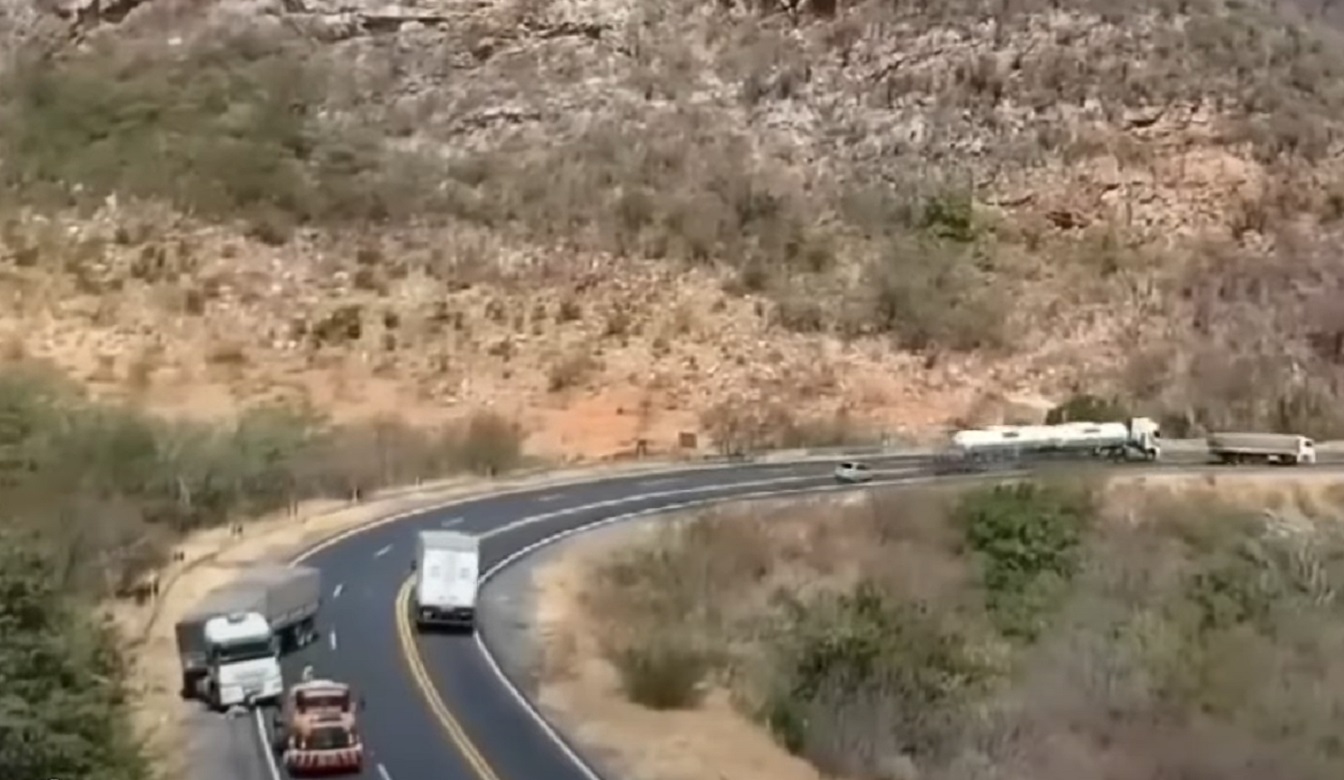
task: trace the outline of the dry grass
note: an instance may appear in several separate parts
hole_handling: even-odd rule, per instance
[[[1342,769],[1331,739],[1343,693],[1334,582],[1339,575],[1341,492],[1336,483],[1295,485],[1167,480],[1152,489],[1126,480],[1105,490],[1045,485],[1004,492],[901,491],[874,494],[871,501],[711,513],[587,560],[573,617],[580,632],[608,637],[601,647],[567,645],[566,673],[542,688],[543,702],[564,694],[577,729],[604,734],[603,747],[619,746],[641,728],[641,754],[660,755],[661,740],[696,745],[708,755],[726,754],[712,734],[735,734],[731,716],[704,698],[726,688],[739,709],[827,776],[890,778],[1061,778],[1089,774],[1134,780],[1174,777],[1334,777]],[[655,708],[693,708],[698,717],[636,716],[598,694],[595,660],[584,653],[602,654],[623,683],[611,693]],[[654,771],[647,762],[621,752],[623,767],[638,778]],[[684,776],[663,766],[662,777]]]
[[[1253,3],[1059,4],[958,2],[943,6],[632,3],[627,5],[540,3],[463,12],[435,26],[353,38],[319,15],[287,27],[226,15],[228,2],[188,16],[155,2],[93,36],[86,52],[61,49],[41,66],[9,58],[0,131],[9,200],[45,210],[7,210],[4,281],[26,349],[91,374],[95,351],[137,355],[155,331],[169,344],[156,371],[124,379],[143,402],[176,408],[189,393],[235,405],[279,384],[351,413],[473,404],[487,398],[530,409],[583,404],[579,386],[612,389],[609,397],[652,394],[668,441],[727,395],[773,393],[822,417],[841,407],[891,409],[892,418],[933,422],[964,414],[982,377],[993,392],[1058,394],[1079,383],[1114,384],[1128,357],[1158,344],[1177,353],[1169,379],[1138,361],[1131,372],[1172,391],[1134,395],[1195,422],[1334,427],[1314,398],[1330,389],[1329,324],[1284,323],[1301,295],[1272,295],[1251,330],[1305,365],[1313,388],[1282,400],[1218,389],[1201,351],[1242,357],[1243,328],[1214,316],[1215,340],[1203,334],[1181,290],[1208,285],[1199,269],[1231,253],[1283,276],[1283,289],[1301,289],[1315,272],[1291,261],[1296,233],[1328,235],[1342,208],[1335,149],[1341,106],[1338,35],[1327,24],[1300,25],[1299,10]],[[808,368],[848,377],[814,393],[774,379]],[[1266,351],[1265,367],[1229,371],[1277,387],[1291,362]],[[247,362],[231,359],[224,341],[246,344]],[[601,367],[581,370],[580,350],[601,355]],[[676,306],[689,313],[675,324],[660,313]]]

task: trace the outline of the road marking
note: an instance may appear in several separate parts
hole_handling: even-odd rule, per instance
[[[337,636],[334,629],[329,632],[329,640],[332,651],[336,651],[338,643],[337,642]]]
[[[373,557],[377,558],[385,555],[390,552],[394,545],[389,544],[375,552]]]
[[[695,507],[713,504],[788,495],[855,490],[873,485],[873,482],[862,485],[847,484],[814,486],[779,490],[763,490],[750,493],[695,500],[612,516],[554,533],[540,540],[515,551],[489,568],[480,578],[480,587],[484,588],[488,581],[517,561],[542,548],[579,533],[595,530],[604,526],[648,516],[672,513]],[[558,747],[587,780],[603,780],[600,776],[559,734],[505,673],[497,660],[487,647],[479,631],[473,635],[478,650],[501,683],[524,712],[528,714],[550,741]],[[906,469],[911,477],[878,484],[891,486],[925,482],[937,479],[952,481],[955,477],[938,476],[924,477],[913,476],[921,469]],[[404,613],[402,602],[409,591],[409,580],[399,595],[398,607],[399,615]],[[422,693],[435,699],[443,706],[436,689],[427,691],[422,688]],[[528,524],[535,518],[525,518],[505,528]],[[404,647],[408,654],[418,654],[418,649],[412,645]],[[1002,474],[995,478],[1011,478],[1012,474]]]
[[[441,524],[441,528],[450,528],[460,524],[464,521],[464,517],[459,516],[445,520]]]
[[[385,516],[371,522],[336,533],[295,556],[291,563],[299,564],[349,539],[399,521],[425,517],[435,512],[481,500],[493,500],[536,492],[540,486],[524,484],[473,495],[455,496],[444,501]],[[619,500],[602,502],[525,518],[481,535],[488,536],[566,515],[676,495],[733,491],[746,487],[775,485],[813,480],[825,477],[824,473],[770,479],[702,485],[657,493],[627,495]],[[805,458],[797,461],[764,465],[760,463],[727,463],[667,469],[685,479],[713,471],[747,470],[763,476],[782,470],[802,469],[835,462],[835,458]],[[596,780],[595,774],[563,741],[503,672],[494,658],[481,642],[480,647],[486,660],[507,689],[544,731],[591,780]],[[702,504],[794,493],[836,491],[856,487],[832,485],[790,490],[766,491],[697,500]],[[601,476],[585,476],[551,484],[578,487],[593,486],[638,476],[627,472]],[[258,736],[272,780],[283,780],[269,747],[261,711],[255,713]],[[1012,479],[1028,471],[965,476],[972,479]],[[482,583],[522,556],[515,553],[482,576]],[[409,664],[424,666],[417,653],[406,653],[406,646],[414,647],[414,642],[403,639],[403,653]],[[430,682],[430,689],[420,686],[431,702],[440,701]],[[958,475],[929,478],[959,481],[964,477]],[[398,600],[408,599],[409,579]],[[409,619],[402,610],[398,623],[409,623]],[[676,511],[673,507],[663,506],[658,511]],[[483,780],[499,780],[491,774]],[[874,459],[885,461],[897,459],[886,457]],[[875,480],[869,487],[884,483]],[[559,542],[559,534],[549,540]],[[921,462],[919,467],[927,468],[927,463]]]
[[[673,477],[645,480],[636,483],[636,486],[641,487],[655,487],[655,486],[671,484],[680,481],[678,478]]]
[[[524,483],[492,490],[472,491],[444,498],[440,503],[433,503],[385,516],[337,532],[295,555],[290,562],[294,566],[356,536],[408,519],[426,516],[435,512],[483,500],[495,500],[533,493],[548,486],[561,487],[586,487],[635,478],[642,471],[679,474],[682,478],[713,472],[750,471],[766,474],[781,470],[805,469],[836,462],[835,458],[802,456],[796,460],[771,463],[754,461],[736,463],[732,462],[679,466],[672,464],[650,469],[611,470],[605,473],[588,474],[571,478],[531,484]],[[879,461],[919,459],[927,460],[928,456],[915,454],[901,454],[874,458]]]
[[[499,780],[488,762],[481,754],[444,701],[428,672],[411,628],[409,599],[414,577],[405,580],[398,592],[394,605],[398,634],[402,652],[416,687],[449,738],[475,771],[479,780]],[[545,538],[542,543],[552,543],[580,531],[640,516],[664,513],[687,507],[745,498],[804,492],[851,490],[861,487],[854,485],[826,485],[788,490],[766,490],[744,496],[733,495],[699,500],[605,518]],[[602,780],[564,741],[508,680],[481,641],[478,631],[475,639],[486,660],[505,683],[505,687],[540,726],[542,730],[589,780]],[[507,557],[488,571],[481,579],[482,584],[506,565],[544,544],[532,544]],[[500,531],[572,513],[574,509],[523,518],[496,530]],[[629,503],[630,499],[590,505],[577,509],[590,509]],[[911,468],[905,471],[914,474],[920,470]]]
[[[553,493],[540,496],[536,500],[540,503],[550,503],[560,499],[564,498],[564,494],[560,493]]]
[[[378,763],[377,766],[377,770],[379,774],[383,780],[391,780],[391,777],[388,771],[382,763]]]
[[[260,750],[263,754],[269,774],[273,780],[283,780],[274,752],[271,748],[271,744],[263,717],[262,708],[258,707],[253,710],[253,718],[258,737]]]
[[[406,662],[414,683],[435,718],[444,730],[450,740],[474,771],[477,780],[499,780],[498,776],[467,735],[459,722],[444,703],[423,662],[410,622],[409,598],[414,578],[408,578],[403,583],[397,594],[395,606],[396,627],[403,657]]]
[[[388,515],[369,522],[337,532],[295,555],[290,564],[298,565],[339,544],[367,532],[402,521],[425,516],[435,512],[481,500],[493,500],[534,493],[545,486],[523,483],[497,489],[447,497],[440,503],[427,505]],[[753,471],[763,475],[781,470],[806,469],[831,461],[827,459],[801,458],[797,461],[772,464],[766,467],[759,463],[721,463],[696,465],[655,470],[676,473],[682,479],[712,472]],[[628,496],[626,500],[645,500],[676,494],[729,490],[756,484],[771,484],[817,478],[825,474],[759,481],[713,484],[656,494]],[[580,487],[604,484],[636,477],[638,473],[615,471],[606,475],[592,474],[551,482],[551,486]],[[259,742],[271,780],[284,780],[271,749],[261,709],[256,709],[254,715]],[[538,522],[575,512],[563,510],[532,520]],[[583,511],[615,505],[612,501],[578,508]],[[518,524],[511,524],[508,528],[517,528]],[[577,766],[587,769],[580,761]],[[528,712],[538,717],[529,707]]]
[[[338,598],[341,594],[343,590],[343,583],[338,583],[335,587],[333,591],[332,598]]]
[[[814,481],[827,478],[825,474],[814,475],[781,477],[771,479],[682,488],[658,492],[630,495],[614,499],[560,509],[519,519],[480,533],[480,538],[489,538],[507,533],[522,527],[549,521],[556,518],[653,500],[693,494],[730,493],[730,499],[740,495],[757,495],[735,493],[743,488],[772,486]],[[877,470],[873,472],[875,476],[896,476],[922,471],[920,467],[911,466],[899,469]],[[874,486],[882,482],[869,482],[866,486]],[[854,485],[845,485],[842,487],[859,487]]]

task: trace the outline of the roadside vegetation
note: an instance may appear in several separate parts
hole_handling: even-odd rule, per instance
[[[1215,487],[1184,494],[1070,478],[971,489],[879,492],[865,505],[712,512],[666,530],[593,570],[585,593],[591,614],[610,630],[606,652],[632,701],[654,709],[693,708],[706,691],[721,686],[783,746],[813,763],[824,775],[872,780],[1108,777],[1129,780],[1286,777],[1327,780],[1344,771],[1337,740],[1344,703],[1344,628],[1337,595],[1344,540],[1334,521],[1344,504],[1338,485],[1312,494],[1280,494],[1270,509],[1220,500]]]
[[[135,408],[88,399],[75,384],[39,365],[6,364],[0,372],[0,626],[6,638],[0,647],[0,760],[10,776],[129,779],[143,777],[146,765],[128,724],[121,658],[110,626],[88,619],[95,601],[126,591],[141,575],[167,561],[171,545],[190,531],[282,510],[306,498],[363,496],[380,487],[461,472],[500,473],[521,462],[521,434],[510,421],[486,413],[442,430],[424,430],[386,421],[334,426],[312,410],[279,406],[255,408],[227,425],[158,419]]]
[[[340,265],[362,297],[392,298],[399,281],[423,272],[451,292],[481,281],[577,288],[594,259],[712,270],[725,291],[753,299],[755,314],[783,333],[876,340],[926,356],[930,370],[972,354],[990,361],[1085,335],[1111,348],[1090,372],[1186,426],[1344,428],[1332,399],[1344,382],[1344,327],[1337,313],[1344,179],[1335,163],[1344,112],[1338,12],[1325,3],[1192,2],[1120,3],[1028,0],[1011,4],[767,3],[634,2],[619,22],[597,11],[593,29],[620,27],[633,49],[616,57],[610,35],[577,42],[558,2],[468,12],[429,34],[306,36],[278,23],[203,30],[206,19],[162,18],[149,6],[80,48],[20,52],[0,79],[0,178],[9,206],[96,211],[109,197],[171,205],[173,232],[207,234],[221,223],[276,245],[303,240],[291,261]],[[4,225],[13,265],[79,276],[114,254],[88,241],[75,258],[24,240]],[[555,394],[600,372],[586,345],[556,365],[546,383]],[[190,288],[193,316],[211,317],[189,273],[156,272]],[[421,354],[406,327],[392,337],[389,353]],[[515,328],[539,339],[555,332],[543,316]],[[128,229],[124,253],[155,249]],[[331,336],[333,351],[351,351],[360,339]],[[627,340],[628,325],[594,338]],[[512,354],[492,338],[493,359]]]

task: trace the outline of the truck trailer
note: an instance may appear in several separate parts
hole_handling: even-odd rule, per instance
[[[1052,425],[996,426],[958,431],[951,436],[950,458],[971,461],[1017,460],[1039,456],[1073,456],[1121,458],[1136,458],[1152,461],[1159,459],[1161,454],[1161,437],[1159,425],[1149,418],[1135,418],[1124,422],[1072,422]]]
[[[1273,463],[1283,465],[1313,464],[1317,462],[1314,441],[1308,437],[1292,434],[1245,432],[1214,432],[1205,437],[1210,456],[1217,462],[1226,464],[1245,463]]]
[[[252,699],[269,700],[281,695],[279,656],[305,646],[317,639],[316,616],[321,604],[321,579],[319,570],[303,566],[262,565],[247,570],[238,578],[207,593],[175,626],[184,698],[202,698],[220,708]]]
[[[416,557],[412,564],[415,574],[413,609],[417,631],[440,627],[474,631],[479,571],[479,538],[472,535],[450,530],[425,530],[417,536]]]

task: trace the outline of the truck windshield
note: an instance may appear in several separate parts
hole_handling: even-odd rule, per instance
[[[213,655],[215,661],[221,664],[225,664],[274,657],[274,651],[270,640],[255,640],[255,641],[232,643],[214,648]]]
[[[352,746],[353,742],[352,736],[343,727],[337,726],[315,727],[311,733],[308,742],[309,749],[316,750],[323,750],[344,749]]]

